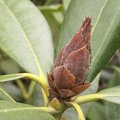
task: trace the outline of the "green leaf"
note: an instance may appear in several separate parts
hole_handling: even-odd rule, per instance
[[[88,112],[87,118],[90,120],[109,120],[111,119],[106,119],[106,114],[105,109],[106,111],[105,106],[105,105],[95,102],[94,104],[93,102]],[[111,113],[110,112],[110,114],[111,114]]]
[[[45,6],[41,6],[37,7],[42,11],[47,12],[58,12],[63,11],[63,6],[60,4],[56,4],[58,5],[53,5]]]
[[[54,13],[50,13],[46,11],[42,11],[42,12],[44,15],[51,29],[53,38],[54,48],[56,45],[56,40],[58,36],[58,33],[60,24],[57,20],[54,15]],[[58,14],[58,13],[57,12],[57,14]],[[60,20],[60,19],[59,18],[59,20]]]
[[[109,102],[120,104],[120,86],[118,86],[110,88],[100,91],[98,94],[102,95],[101,99],[102,99]]]
[[[114,120],[112,119],[119,120],[120,118],[119,114],[120,112],[120,105],[106,102],[105,103],[104,107],[107,109],[105,109],[107,118],[106,120]],[[107,82],[109,82],[108,86],[110,87],[114,87],[118,85],[120,85],[120,73],[118,69],[117,70],[115,66],[115,71],[116,71],[112,76],[110,80]]]
[[[0,89],[0,99],[3,100],[14,102],[15,102],[12,97],[9,96],[8,93],[6,93],[1,87]]]
[[[102,68],[108,61],[116,50],[116,49],[120,47],[120,29],[119,31],[120,23],[120,1],[118,0],[114,1],[110,0],[100,0],[102,1],[96,0],[91,1],[81,0],[73,0],[75,1],[71,1],[71,2],[65,16],[64,21],[61,28],[60,34],[57,41],[58,41],[57,45],[56,54],[57,56],[61,49],[67,42],[71,40],[72,36],[79,30],[83,20],[85,17],[86,16],[91,16],[92,18],[92,25],[93,23],[92,32],[92,38],[91,42],[92,56],[92,61],[88,76],[88,81],[92,81]]]
[[[120,73],[116,72],[111,76],[111,78],[108,82],[108,86],[111,87],[115,86],[120,85]]]
[[[104,120],[119,120],[120,118],[120,105],[106,102],[105,103],[104,107],[106,108],[105,111],[107,117],[108,118]]]
[[[111,65],[112,70],[113,69],[120,74],[120,67],[114,66],[116,65]]]
[[[0,63],[1,69],[5,74],[8,74],[17,73],[21,71],[19,65],[18,67],[18,63],[17,65],[16,62],[10,59],[2,59]]]
[[[42,110],[39,109],[41,108],[31,106],[18,103],[14,103],[5,101],[0,101],[0,119],[3,120],[9,120],[7,119],[12,120],[55,120],[50,114]]]
[[[118,120],[119,118],[120,109],[120,105],[111,103],[105,102],[101,104],[98,102],[96,102],[92,104],[88,112],[88,116],[87,117],[91,120],[95,120],[93,119],[98,120]],[[109,87],[110,87],[114,86],[119,85],[120,81],[119,82],[120,75],[118,73],[114,73],[109,81]],[[94,113],[94,117],[93,115]]]
[[[66,11],[68,7],[71,1],[72,0],[63,0],[63,4]]]
[[[120,114],[120,105],[111,103],[105,102],[106,110],[106,112],[108,120],[110,120],[117,119],[115,120],[120,119],[119,112]],[[118,85],[120,85],[120,81],[119,77],[120,79],[120,74],[119,69],[118,69],[115,67],[116,72],[114,73],[109,81],[109,87],[113,87],[114,85],[114,87]]]
[[[0,83],[0,88],[1,88],[5,91],[16,101],[21,101],[24,99],[22,98],[21,97],[21,91],[20,90],[16,85],[11,82],[6,82],[8,83],[4,82],[2,83]]]
[[[87,117],[89,120],[119,120],[120,116],[119,118],[120,109],[120,105],[106,102],[103,103],[96,102],[92,103],[92,104],[89,110]]]
[[[42,14],[40,12],[29,0],[0,0],[0,48],[5,52],[21,66],[27,71],[32,73],[39,74],[37,75],[41,74],[41,67],[45,70],[43,71],[48,71],[50,67],[53,62],[53,47],[51,33],[48,25]]]
[[[25,77],[24,74],[20,73],[21,74],[14,74],[2,75],[0,77],[0,82],[6,82],[15,80]]]

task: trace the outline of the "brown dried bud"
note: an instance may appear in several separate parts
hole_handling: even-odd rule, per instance
[[[55,62],[55,63],[51,72],[51,73],[48,74],[48,80],[50,88],[50,97],[51,99],[55,97],[62,100],[65,100],[82,92],[90,86],[90,84],[89,83],[85,83],[86,76],[88,69],[90,61],[90,43],[91,25],[91,18],[89,17],[85,18],[85,19],[79,32],[75,34],[71,41],[63,48]]]

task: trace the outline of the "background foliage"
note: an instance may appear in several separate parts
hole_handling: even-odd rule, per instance
[[[90,1],[84,0],[31,0],[0,0],[0,66],[0,75],[15,73],[24,72],[30,72],[39,75],[43,74],[42,71],[46,74],[50,70],[53,63],[58,54],[61,49],[67,42],[71,40],[72,36],[79,30],[83,20],[87,16],[92,16],[92,30],[91,47],[92,59],[89,71],[87,80],[93,83],[92,84],[91,88],[86,91],[81,95],[84,95],[90,93],[94,93],[105,88],[109,88],[113,87],[120,85],[120,74],[119,70],[120,62],[120,51],[118,50],[120,47],[120,1],[118,0],[114,1],[110,0],[94,0]],[[42,111],[36,110],[36,107],[32,107],[24,104],[29,104],[37,106],[43,105],[43,101],[41,95],[41,91],[40,86],[36,85],[32,82],[26,81],[22,81],[20,77],[19,80],[15,82],[0,83],[0,119],[5,120],[9,118],[13,120],[12,116],[14,115],[14,120],[19,120],[19,118],[32,120],[33,118],[36,120],[40,119],[44,119],[55,120],[49,113]],[[83,105],[82,109],[83,109],[87,119],[90,120],[99,120],[103,119],[108,120],[116,120],[120,119],[119,113],[120,107],[116,104],[104,102],[97,102],[95,103]],[[72,109],[63,114],[63,118],[68,119],[76,119],[67,115],[76,116]],[[32,95],[26,99],[24,95],[25,92],[28,92]],[[14,100],[18,102],[25,103],[23,104],[17,103]],[[114,66],[118,66],[116,70]],[[97,76],[98,72],[101,74]],[[115,113],[112,111],[116,111]],[[32,112],[32,116],[30,115]],[[22,112],[18,111],[21,110]]]

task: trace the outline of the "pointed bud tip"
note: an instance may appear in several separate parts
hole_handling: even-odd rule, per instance
[[[89,26],[91,27],[91,19],[93,19],[89,16],[87,17],[85,17],[81,28],[85,28]]]

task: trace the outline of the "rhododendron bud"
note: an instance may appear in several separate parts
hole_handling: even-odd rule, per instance
[[[89,83],[85,83],[86,76],[87,74],[90,61],[90,44],[91,26],[91,19],[90,17],[86,17],[84,21],[79,32],[75,34],[71,41],[63,48],[55,62],[55,63],[52,69],[51,73],[48,74],[48,80],[50,88],[50,97],[51,99],[55,97],[61,100],[67,100],[72,97],[82,92],[90,86],[90,84]]]

